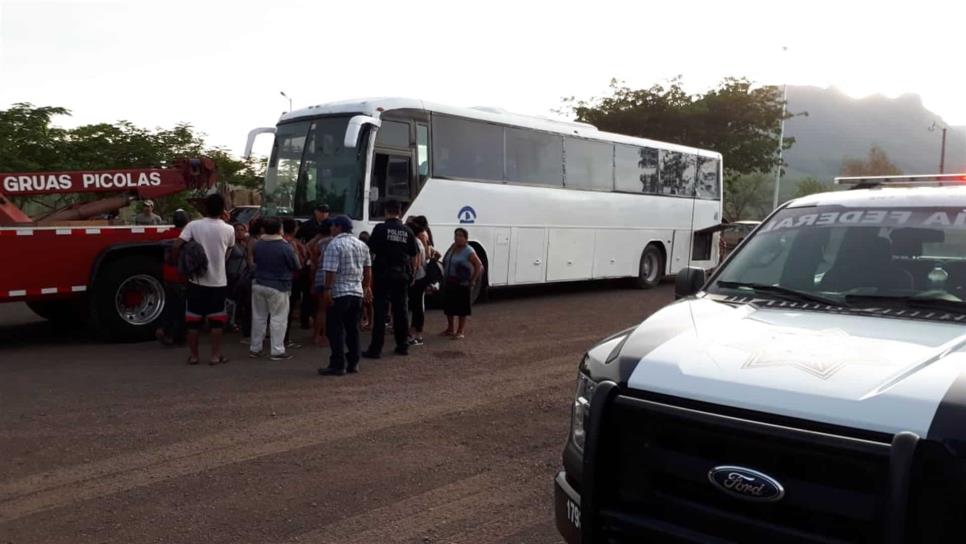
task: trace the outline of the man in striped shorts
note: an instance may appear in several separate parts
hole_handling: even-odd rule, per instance
[[[207,259],[207,268],[203,274],[189,279],[186,301],[186,323],[190,353],[188,364],[199,364],[199,334],[206,320],[211,332],[212,343],[210,365],[224,364],[227,360],[222,353],[223,329],[227,321],[225,306],[227,295],[227,285],[226,262],[228,251],[235,243],[234,228],[223,221],[226,200],[219,194],[211,194],[204,201],[206,217],[191,222],[184,228],[174,246],[174,257],[176,261],[183,244],[192,241],[197,242],[203,249]]]

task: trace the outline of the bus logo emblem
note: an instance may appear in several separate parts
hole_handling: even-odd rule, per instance
[[[465,206],[461,208],[458,214],[458,219],[460,224],[471,224],[475,223],[477,215],[475,211],[471,206]]]

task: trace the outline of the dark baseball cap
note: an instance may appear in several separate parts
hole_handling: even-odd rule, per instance
[[[348,217],[341,215],[333,217],[330,220],[333,226],[338,226],[343,232],[347,233],[351,233],[353,229],[353,226],[351,221]]]

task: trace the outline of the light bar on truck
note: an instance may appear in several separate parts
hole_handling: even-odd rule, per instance
[[[839,185],[850,185],[854,188],[866,188],[882,186],[899,187],[919,187],[923,186],[938,187],[943,186],[966,185],[966,172],[956,174],[905,175],[875,176],[835,177],[835,183]]]

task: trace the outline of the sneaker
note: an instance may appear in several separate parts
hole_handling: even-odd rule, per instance
[[[278,361],[291,360],[295,356],[287,352],[282,354],[274,355],[270,355],[270,360],[274,361]]]
[[[257,352],[249,351],[249,358],[255,359],[258,358],[262,357],[262,353],[261,352]]]
[[[294,342],[290,342],[286,344],[286,348],[291,349],[301,349],[303,346],[300,344]]]
[[[412,337],[409,341],[409,346],[420,346],[424,345],[424,341],[422,337]]]
[[[350,374],[356,374],[359,372],[358,367],[350,367],[352,368],[347,368],[347,373]]]
[[[381,358],[381,354],[373,352],[367,351],[363,351],[361,355],[363,358],[372,359],[379,359]]]
[[[396,347],[394,351],[395,354],[401,356],[409,356],[408,349],[404,348],[400,348]]]
[[[318,368],[318,374],[322,376],[344,376],[348,372],[344,369],[328,368]]]

